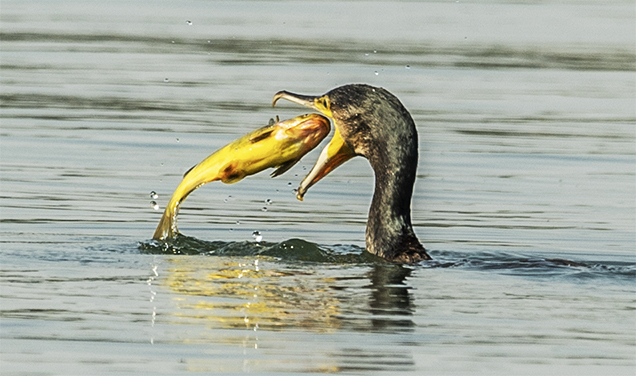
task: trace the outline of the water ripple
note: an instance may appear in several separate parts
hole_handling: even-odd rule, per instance
[[[469,271],[490,272],[514,276],[538,278],[551,278],[556,277],[577,280],[583,280],[600,278],[624,280],[633,282],[636,276],[636,264],[625,262],[604,262],[558,258],[531,257],[503,252],[472,252],[430,251],[434,259],[430,261],[424,261],[412,267],[427,269],[436,269],[455,268]],[[345,265],[350,264],[376,265],[387,262],[367,252],[362,248],[355,245],[343,245],[325,246],[299,239],[290,239],[278,243],[241,241],[243,242],[207,241],[184,235],[180,235],[169,243],[153,241],[139,243],[139,251],[148,254],[194,255],[237,257],[259,256],[271,258],[287,263],[308,262],[312,263]]]
[[[0,38],[6,43],[33,42],[46,43],[73,43],[73,49],[77,49],[77,42],[83,42],[85,51],[102,50],[104,43],[118,44],[121,53],[129,49],[139,50],[140,46],[144,46],[145,50],[165,53],[208,52],[217,54],[217,63],[234,65],[259,63],[263,64],[280,63],[329,63],[334,62],[382,66],[393,65],[397,58],[408,63],[408,68],[418,66],[425,67],[448,66],[467,68],[499,69],[506,68],[557,69],[631,71],[635,70],[633,51],[618,49],[606,51],[570,50],[533,47],[513,47],[494,44],[470,45],[440,45],[428,43],[394,43],[381,54],[374,53],[371,59],[367,52],[374,49],[374,43],[364,43],[364,41],[279,38],[219,38],[213,39],[161,37],[139,35],[14,32],[2,32]],[[22,66],[4,64],[3,69],[26,69]],[[47,65],[37,64],[27,69],[44,69]]]

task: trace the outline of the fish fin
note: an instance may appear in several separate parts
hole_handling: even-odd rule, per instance
[[[274,130],[275,129],[270,129],[272,130],[266,130],[262,133],[260,133],[249,139],[251,140],[248,140],[252,143],[256,143],[265,139],[271,136],[271,135]]]
[[[195,165],[193,166],[184,173],[183,176],[185,179],[185,176],[197,166],[198,165]]]
[[[231,175],[226,177],[220,180],[225,184],[233,184],[241,180],[246,176],[242,174],[240,175]]]
[[[268,125],[271,126],[281,121],[280,120],[280,119],[278,115],[276,115],[275,118],[270,118]]]
[[[278,176],[286,172],[287,171],[297,163],[300,159],[301,158],[297,158],[284,163],[278,166],[276,170],[275,170],[269,175],[273,178]]]

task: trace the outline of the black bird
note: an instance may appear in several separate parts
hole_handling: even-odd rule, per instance
[[[325,148],[311,171],[299,186],[297,198],[301,201],[307,189],[340,165],[354,156],[361,155],[369,161],[375,175],[375,189],[368,217],[366,232],[366,250],[389,261],[401,263],[412,263],[431,259],[417,238],[412,228],[410,207],[418,160],[418,138],[415,124],[410,114],[398,99],[385,89],[361,84],[352,84],[338,87],[321,96],[310,96],[281,91],[274,95],[273,106],[281,98],[314,109],[332,119],[336,129],[333,138]]]

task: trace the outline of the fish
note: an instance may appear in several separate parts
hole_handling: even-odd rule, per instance
[[[251,132],[221,148],[187,171],[168,203],[153,236],[154,241],[167,241],[176,237],[179,232],[177,226],[177,216],[181,205],[188,195],[201,186],[210,182],[219,180],[224,183],[231,184],[238,182],[247,176],[255,174],[269,168],[276,168],[270,175],[274,177],[279,176],[291,168],[306,154],[319,145],[324,138],[330,133],[330,120],[323,115],[312,113],[281,121],[277,118],[271,119],[268,125]]]

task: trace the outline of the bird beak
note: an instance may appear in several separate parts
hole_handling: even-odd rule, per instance
[[[297,199],[302,201],[307,190],[325,176],[342,164],[356,155],[354,151],[348,146],[342,137],[338,128],[338,124],[334,120],[335,130],[334,135],[327,146],[323,149],[313,168],[300,184],[297,193]],[[333,115],[330,107],[330,103],[329,99],[326,95],[321,97],[302,95],[281,91],[275,94],[273,101],[273,107],[279,99],[285,99],[290,101],[313,109],[329,117],[333,120]]]
[[[280,91],[274,95],[272,105],[274,107],[279,99],[285,99],[297,104],[314,109],[315,110],[330,118],[334,119],[333,118],[330,108],[330,102],[327,96],[318,97],[316,96],[311,96],[296,94],[285,91]]]
[[[319,157],[311,171],[303,180],[299,186],[297,194],[297,199],[302,201],[307,190],[329,173],[348,160],[355,156],[355,154],[351,148],[349,148],[341,136],[339,130],[336,128],[334,135],[327,146],[322,151]]]

